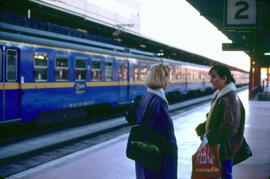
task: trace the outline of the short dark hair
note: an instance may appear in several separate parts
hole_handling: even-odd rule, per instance
[[[214,71],[221,77],[225,77],[226,75],[227,79],[227,84],[231,82],[235,83],[235,79],[234,79],[232,74],[228,67],[227,67],[223,65],[214,65],[209,71],[209,73],[213,71]]]

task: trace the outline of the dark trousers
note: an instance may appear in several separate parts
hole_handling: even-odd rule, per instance
[[[230,160],[222,160],[221,162],[222,178],[223,179],[233,179],[232,170],[233,163],[233,159],[228,159]]]

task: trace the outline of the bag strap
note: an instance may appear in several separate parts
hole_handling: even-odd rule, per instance
[[[153,100],[155,96],[156,95],[152,94],[154,96],[150,97],[150,98],[147,104],[147,107],[143,115],[143,117],[142,124],[140,125],[149,126],[150,126],[152,121],[152,113],[150,113],[150,111],[151,105],[150,105]]]

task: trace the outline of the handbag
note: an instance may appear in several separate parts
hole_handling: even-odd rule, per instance
[[[221,165],[219,159],[219,145],[217,144],[213,145],[207,144],[203,145],[201,144],[199,148],[197,150],[192,156],[192,174],[191,178],[194,179],[202,179],[217,178],[221,178]]]
[[[244,136],[243,139],[242,144],[240,149],[235,155],[233,159],[233,165],[235,165],[240,163],[244,161],[253,155],[251,150],[249,146],[246,141],[246,140]],[[244,125],[245,121],[245,109],[241,101],[241,123],[244,123],[239,125],[245,126]]]
[[[151,121],[152,120],[149,112],[149,101],[145,114],[148,114],[146,120],[143,120],[143,123],[132,126],[129,134],[126,151],[126,156],[131,159],[136,161],[144,166],[144,167],[156,170],[158,170],[161,166],[163,159],[166,154],[173,154],[173,147],[171,143],[165,138],[160,134],[155,131],[150,127]]]
[[[240,149],[235,155],[233,159],[233,165],[239,164],[240,163],[244,161],[253,155],[251,150],[248,144],[247,143],[245,138],[243,138],[243,141]]]

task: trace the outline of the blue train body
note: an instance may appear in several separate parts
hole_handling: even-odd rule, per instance
[[[117,50],[97,47],[90,47],[83,41],[76,37],[77,43],[58,39],[50,39],[20,34],[11,34],[7,32],[1,34],[0,51],[0,122],[13,121],[11,120],[30,121],[34,120],[39,116],[44,113],[64,110],[68,109],[71,111],[78,108],[103,104],[107,104],[114,107],[119,105],[128,103],[136,97],[145,93],[144,80],[145,75],[150,65],[161,62],[168,64],[172,67],[172,81],[166,93],[178,91],[178,92],[184,94],[191,90],[198,90],[203,91],[211,86],[208,81],[207,74],[209,67],[151,56],[146,53],[132,53],[118,50],[122,47],[117,46],[111,47]],[[9,25],[2,23],[2,26]],[[99,42],[99,47],[103,44]],[[69,35],[64,38],[68,39]]]

